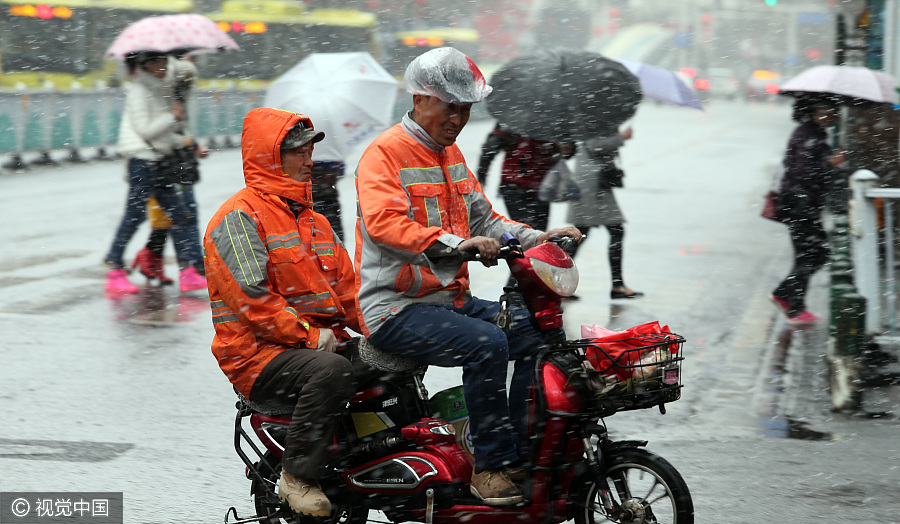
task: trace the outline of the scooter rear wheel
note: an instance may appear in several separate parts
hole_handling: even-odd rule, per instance
[[[364,508],[336,508],[330,517],[317,518],[294,513],[287,504],[280,501],[276,493],[276,488],[281,472],[281,462],[271,452],[266,452],[263,457],[264,461],[273,467],[272,471],[260,463],[260,472],[267,482],[263,485],[254,479],[251,489],[257,516],[266,518],[260,523],[267,524],[366,524],[368,517],[368,510]]]
[[[608,466],[605,474],[611,490],[609,494],[617,504],[625,510],[624,515],[608,515],[599,497],[597,485],[592,479],[587,479],[578,490],[574,500],[574,516],[576,524],[614,523],[627,524],[694,524],[694,512],[692,499],[687,485],[676,469],[663,458],[643,449],[626,449],[606,459]]]

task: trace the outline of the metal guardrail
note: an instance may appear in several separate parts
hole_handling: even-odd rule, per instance
[[[850,229],[853,248],[853,261],[855,272],[855,283],[861,295],[865,297],[867,302],[865,327],[866,333],[882,342],[900,343],[898,332],[895,248],[895,201],[900,199],[900,189],[876,187],[880,178],[870,170],[859,170],[851,176],[852,199],[850,206]],[[881,202],[882,220],[880,225],[877,200]]]
[[[5,167],[14,169],[27,167],[21,158],[23,154],[41,154],[37,163],[51,163],[49,151],[70,150],[70,160],[79,161],[79,150],[92,147],[100,158],[104,157],[106,148],[116,145],[124,102],[124,93],[121,87],[73,92],[33,91],[13,92],[0,92],[0,155],[12,158]],[[205,140],[212,145],[236,146],[242,129],[243,118],[250,109],[261,106],[265,98],[265,90],[236,90],[204,91],[197,88],[188,102],[189,126],[193,136]],[[399,122],[403,114],[412,107],[412,96],[400,89],[394,109],[393,122]],[[477,104],[472,108],[471,120],[491,118],[483,104]]]
[[[121,87],[108,89],[73,92],[36,91],[13,93],[0,93],[0,153],[15,156],[28,152],[39,152],[45,154],[52,150],[71,150],[75,156],[81,148],[104,148],[116,144],[125,95]],[[210,139],[240,134],[244,115],[252,108],[261,104],[263,93],[251,91],[196,91],[188,104],[189,126],[194,137]]]

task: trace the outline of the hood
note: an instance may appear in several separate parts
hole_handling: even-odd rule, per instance
[[[254,108],[244,117],[241,143],[244,176],[246,186],[262,193],[278,195],[308,205],[311,200],[311,182],[297,182],[284,174],[281,168],[280,147],[285,136],[291,128],[299,122],[304,121],[309,127],[314,128],[311,120],[303,115],[287,111],[269,108]]]

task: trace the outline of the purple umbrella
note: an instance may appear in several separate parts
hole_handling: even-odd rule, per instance
[[[638,78],[643,94],[648,97],[666,103],[703,110],[701,103],[687,84],[674,72],[630,59],[621,58],[616,60],[622,64],[633,74]]]

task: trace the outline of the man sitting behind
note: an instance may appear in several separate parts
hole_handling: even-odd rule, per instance
[[[285,444],[278,494],[295,512],[318,517],[330,515],[331,505],[318,483],[341,415],[353,392],[353,369],[349,360],[335,351],[343,350],[343,342],[351,337],[344,328],[358,330],[353,266],[348,254],[325,217],[313,211],[310,180],[313,144],[325,138],[305,116],[275,109],[259,108],[251,110],[244,119],[242,138],[243,169],[246,187],[224,202],[211,221],[204,238],[205,262],[215,330],[212,350],[225,374],[240,393],[252,401],[285,400],[296,402]]]

